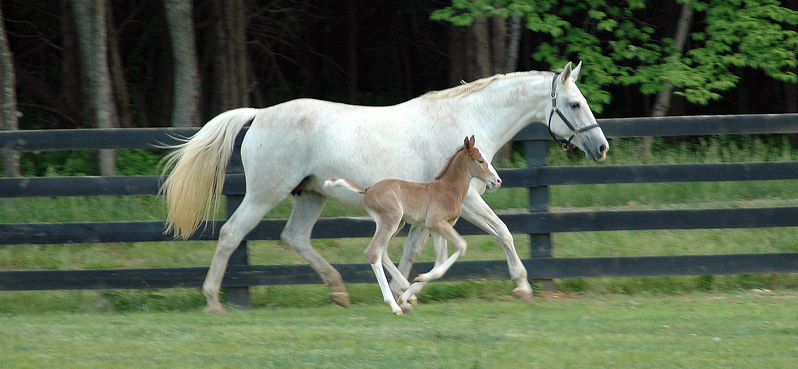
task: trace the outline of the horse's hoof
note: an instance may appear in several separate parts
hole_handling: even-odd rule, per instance
[[[347,309],[351,308],[351,304],[348,293],[346,292],[330,292],[329,296],[332,301],[338,305],[342,307]]]
[[[413,306],[417,306],[418,305],[418,301],[416,297],[411,297],[410,299],[409,297],[408,303]]]
[[[222,315],[226,314],[226,312],[224,308],[220,305],[209,305],[204,309],[204,313],[207,315]]]
[[[392,313],[397,316],[403,315],[403,311],[401,310],[402,309],[398,310]]]
[[[408,314],[413,313],[414,307],[409,303],[405,303],[407,302],[400,304],[400,308],[402,309],[402,312]]]
[[[512,295],[516,298],[526,303],[530,304],[534,304],[535,302],[532,292],[525,291],[517,289],[512,291]]]

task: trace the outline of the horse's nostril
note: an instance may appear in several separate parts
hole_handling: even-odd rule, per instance
[[[606,154],[606,153],[608,150],[608,146],[603,144],[599,147],[599,152],[602,154]]]

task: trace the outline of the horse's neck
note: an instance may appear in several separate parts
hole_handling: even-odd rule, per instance
[[[543,122],[550,107],[551,82],[552,74],[548,73],[528,72],[509,75],[495,80],[482,89],[463,96],[458,96],[445,99],[452,115],[460,125],[461,133],[474,134],[477,138],[481,152],[490,161],[500,147],[514,137],[519,131],[532,122]]]

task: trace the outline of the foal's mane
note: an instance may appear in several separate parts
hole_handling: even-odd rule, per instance
[[[437,91],[431,91],[421,96],[434,99],[440,99],[462,95],[464,96],[481,90],[493,82],[500,79],[522,75],[539,74],[543,72],[533,71],[523,71],[521,72],[515,72],[503,74],[497,74],[493,76],[482,78],[468,83],[462,82],[461,86],[456,86],[448,89]]]
[[[444,167],[435,178],[435,180],[436,180],[440,179],[449,168],[450,167],[453,160],[460,152],[465,150],[465,146],[461,146],[452,156],[448,158],[446,163]]]

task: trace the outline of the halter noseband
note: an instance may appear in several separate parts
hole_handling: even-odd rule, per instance
[[[570,142],[579,134],[595,128],[600,128],[597,123],[578,128],[578,129],[568,120],[558,106],[556,99],[557,95],[556,90],[556,80],[563,70],[559,69],[554,71],[554,77],[552,81],[552,90],[550,95],[552,102],[552,107],[548,122],[548,129],[551,136],[562,148],[563,150],[567,150],[575,146]],[[570,136],[567,140],[557,137],[553,132],[551,128],[551,121],[555,112],[572,132]]]

